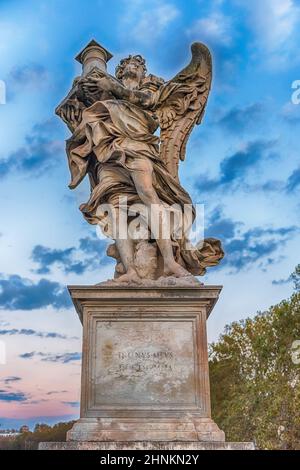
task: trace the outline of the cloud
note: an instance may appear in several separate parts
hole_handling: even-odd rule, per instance
[[[6,176],[9,172],[11,168],[10,165],[10,163],[8,159],[4,160],[0,160],[0,178],[2,178]]]
[[[142,0],[126,0],[126,12],[122,20],[122,30],[126,30],[127,41],[129,36],[136,41],[147,45],[159,39],[160,37],[171,23],[179,16],[179,11],[174,4],[166,2],[162,0],[152,0],[150,6],[148,6]]]
[[[255,36],[256,45],[265,55],[265,62],[272,67],[287,66],[299,61],[299,56],[297,36],[298,24],[300,16],[300,10],[296,0],[253,0],[250,2],[244,2],[244,0],[239,0],[239,4],[246,9],[247,13],[248,22]]]
[[[299,189],[298,188],[300,184],[300,168],[297,169],[293,171],[293,172],[288,179],[286,187],[287,192],[290,193],[297,189]]]
[[[22,392],[8,392],[4,390],[0,390],[0,401],[9,402],[23,402],[27,400],[28,399],[27,395]]]
[[[79,239],[79,248],[73,247],[62,249],[53,249],[40,245],[35,246],[32,251],[31,257],[34,262],[39,264],[39,266],[34,272],[41,274],[49,274],[51,270],[50,268],[56,265],[62,269],[65,274],[73,273],[78,274],[82,274],[86,271],[96,269],[104,265],[111,263],[111,259],[106,256],[106,251],[108,240],[99,239],[95,234],[93,237],[87,237]]]
[[[40,89],[47,86],[48,78],[48,74],[46,68],[40,64],[36,63],[30,63],[24,65],[16,66],[11,70],[6,79],[8,96],[8,99],[13,98],[15,94],[21,91],[24,92],[25,89],[35,90]]]
[[[45,394],[49,396],[50,395],[51,395],[63,393],[67,393],[69,391],[65,390],[52,390],[54,391],[50,391]]]
[[[205,231],[205,237],[213,237],[217,234],[220,239],[224,240],[233,239],[237,231],[243,224],[239,222],[234,221],[228,217],[224,216],[221,206],[217,206],[214,210],[209,217],[209,221],[207,229]]]
[[[186,38],[189,42],[200,41],[206,44],[212,52],[213,62],[213,74],[215,83],[219,89],[230,86],[230,83],[236,81],[238,64],[243,60],[238,40],[241,41],[240,33],[238,30],[238,24],[235,17],[236,15],[223,11],[223,2],[206,2],[205,9],[209,9],[207,14],[203,13],[202,8],[199,17],[193,20],[191,24],[185,31]]]
[[[8,384],[20,381],[21,379],[22,381],[21,377],[15,376],[7,376],[9,377],[5,377],[2,379],[0,380],[6,384]]]
[[[77,337],[72,337],[62,334],[54,332],[42,332],[31,329],[1,329],[0,332],[0,336],[4,336],[7,335],[9,336],[14,335],[18,335],[33,336],[41,338],[68,339],[80,339]]]
[[[283,285],[291,283],[292,281],[291,277],[286,278],[288,279],[284,279],[274,280],[273,279],[272,284],[276,286],[279,285]]]
[[[20,358],[25,359],[31,359],[35,357],[40,357],[42,361],[47,362],[63,363],[64,364],[76,361],[80,361],[82,357],[82,354],[78,352],[66,353],[59,354],[47,353],[33,351],[31,352],[23,353],[19,355]]]
[[[60,140],[54,140],[53,136],[58,128],[57,122],[54,118],[44,122],[41,124],[37,124],[32,128],[32,132],[26,136],[24,146],[11,153],[5,158],[0,160],[0,177],[4,177],[13,172],[18,172],[19,174],[26,175],[41,176],[44,172],[48,171],[56,165],[59,154],[63,152],[63,142]]]
[[[268,191],[273,192],[271,191],[278,192],[283,191],[285,187],[285,183],[283,181],[277,180],[270,180],[260,185],[254,185],[253,190],[257,190]]]
[[[107,246],[107,240],[101,240],[95,236],[93,237],[89,237],[81,238],[79,241],[79,246],[80,250],[87,254],[103,256],[103,251]]]
[[[242,181],[244,185],[245,178],[247,174],[252,168],[257,166],[261,161],[276,155],[270,150],[275,146],[275,141],[255,141],[249,143],[242,149],[230,156],[225,158],[220,165],[219,177],[212,179],[205,175],[200,175],[197,179],[195,186],[198,190],[207,192],[214,191],[220,188],[225,190],[230,184],[230,189],[236,189]]]
[[[72,352],[74,353],[54,354],[50,354],[43,358],[42,361],[51,362],[56,362],[65,364],[71,362],[77,361],[81,361],[82,355],[81,353],[77,352]]]
[[[69,406],[76,408],[78,408],[80,406],[80,402],[78,401],[63,401],[62,403]]]
[[[225,265],[232,267],[235,271],[239,271],[257,262],[262,262],[266,260],[268,264],[272,263],[274,261],[269,257],[276,254],[278,249],[284,245],[289,239],[297,233],[297,227],[288,227],[275,229],[269,228],[265,229],[259,228],[254,228],[247,231],[238,238],[233,239],[226,243],[225,248],[227,255],[225,259]],[[263,267],[262,263],[259,267]]]
[[[33,261],[39,263],[40,267],[34,271],[39,274],[47,274],[51,272],[49,267],[56,263],[58,263],[72,270],[72,264],[70,261],[72,255],[74,251],[74,247],[62,250],[63,249],[51,249],[41,245],[36,245],[33,250],[31,257]]]
[[[29,352],[28,353],[24,353],[20,354],[20,356],[19,357],[23,359],[30,359],[36,355],[41,355],[44,353]]]
[[[65,288],[58,283],[43,279],[42,279],[35,283],[30,280],[17,275],[11,275],[4,279],[0,279],[0,308],[4,308],[10,310],[29,310],[42,308],[50,306],[56,309],[65,308],[69,308],[71,304],[70,298]]]
[[[47,73],[45,67],[39,64],[35,63],[30,63],[32,64],[28,64],[20,66],[16,66],[10,71],[9,78],[20,85],[22,87],[32,83],[36,84],[41,82],[41,80],[45,80]]]
[[[300,124],[300,106],[296,105],[292,103],[287,103],[283,108],[281,114],[281,116],[285,122],[291,125],[296,125]]]
[[[259,262],[258,268],[264,269],[264,266],[275,262],[274,256],[276,256],[280,248],[289,240],[299,232],[299,229],[295,226],[273,228],[269,227],[264,228],[256,227],[245,231],[243,228],[244,224],[225,217],[221,207],[217,207],[209,216],[208,221],[208,228],[204,236],[211,236],[220,238],[224,246],[225,256],[218,269],[228,268],[232,268],[234,272],[238,272]]]
[[[44,399],[36,399],[34,400],[27,400],[21,403],[22,404],[31,405],[35,405],[49,401],[50,400]]]
[[[276,50],[291,38],[297,25],[297,20],[299,17],[299,10],[294,0],[254,0],[251,6],[253,17],[256,20],[254,26],[260,38],[264,43],[265,47],[271,50]]]
[[[262,117],[263,113],[263,106],[259,103],[255,103],[243,108],[235,107],[226,112],[219,120],[217,123],[226,130],[234,134],[238,134],[252,127],[257,126],[258,121],[260,121]]]
[[[213,11],[206,17],[201,18],[195,21],[193,25],[187,30],[188,35],[195,38],[195,39],[201,37],[201,40],[210,44],[221,44],[224,46],[229,46],[232,42],[232,37],[233,29],[232,22],[230,17],[225,15],[220,11]]]

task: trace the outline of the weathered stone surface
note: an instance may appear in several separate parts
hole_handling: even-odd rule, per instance
[[[152,412],[147,408],[144,413],[135,418],[81,418],[67,434],[67,440],[76,441],[94,441],[98,442],[113,441],[137,441],[148,440],[153,442],[157,441],[200,441],[204,442],[211,441],[225,441],[224,433],[218,427],[210,418],[196,418],[192,412],[185,414],[169,410],[169,415],[162,410],[158,413]],[[119,412],[120,416],[128,414],[129,410],[123,409]],[[139,414],[137,412],[131,411],[134,416]]]
[[[159,286],[153,287],[137,286],[101,285],[90,287],[72,286],[69,290],[83,325],[83,352],[82,375],[81,418],[68,433],[68,440],[77,441],[225,441],[225,435],[211,419],[206,330],[206,320],[218,297],[221,287],[191,283],[191,285]]]
[[[105,281],[100,282],[97,286],[108,287],[118,287],[122,288],[131,287],[136,287],[141,286],[149,288],[158,287],[180,287],[178,288],[187,287],[197,286],[204,285],[195,277],[189,274],[189,276],[177,278],[178,277],[170,276],[166,277],[162,276],[157,279],[145,278],[141,278],[137,280],[123,281],[119,281],[118,277]],[[145,262],[147,262],[149,258],[145,257]]]
[[[196,441],[192,442],[158,442],[141,441],[137,442],[50,442],[40,443],[39,450],[89,450],[93,451],[106,450],[192,450],[227,450],[231,451],[236,450],[255,450],[254,444],[251,442],[232,443],[228,442],[200,442]]]
[[[194,405],[196,395],[195,386],[196,382],[193,352],[193,322],[173,319],[140,319],[132,315],[133,318],[113,320],[112,319],[96,321],[96,332],[95,336],[96,352],[96,359],[93,364],[95,373],[92,379],[95,387],[95,405],[135,406],[140,405],[151,406],[169,404]]]

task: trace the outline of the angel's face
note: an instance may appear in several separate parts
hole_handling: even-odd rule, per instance
[[[143,66],[136,60],[132,59],[134,60],[129,61],[126,65],[123,72],[123,79],[127,79],[129,78],[135,80],[140,83],[144,76],[145,75]]]

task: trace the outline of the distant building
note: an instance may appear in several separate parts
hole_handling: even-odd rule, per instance
[[[18,431],[14,430],[9,430],[9,429],[7,430],[0,430],[0,437],[9,437],[16,436],[20,434]]]

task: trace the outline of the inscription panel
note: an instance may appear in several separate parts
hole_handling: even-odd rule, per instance
[[[194,324],[192,320],[163,319],[133,320],[101,320],[97,319],[92,356],[94,373],[92,379],[94,407],[114,406],[163,406],[196,406],[196,381],[194,347],[195,349]]]

